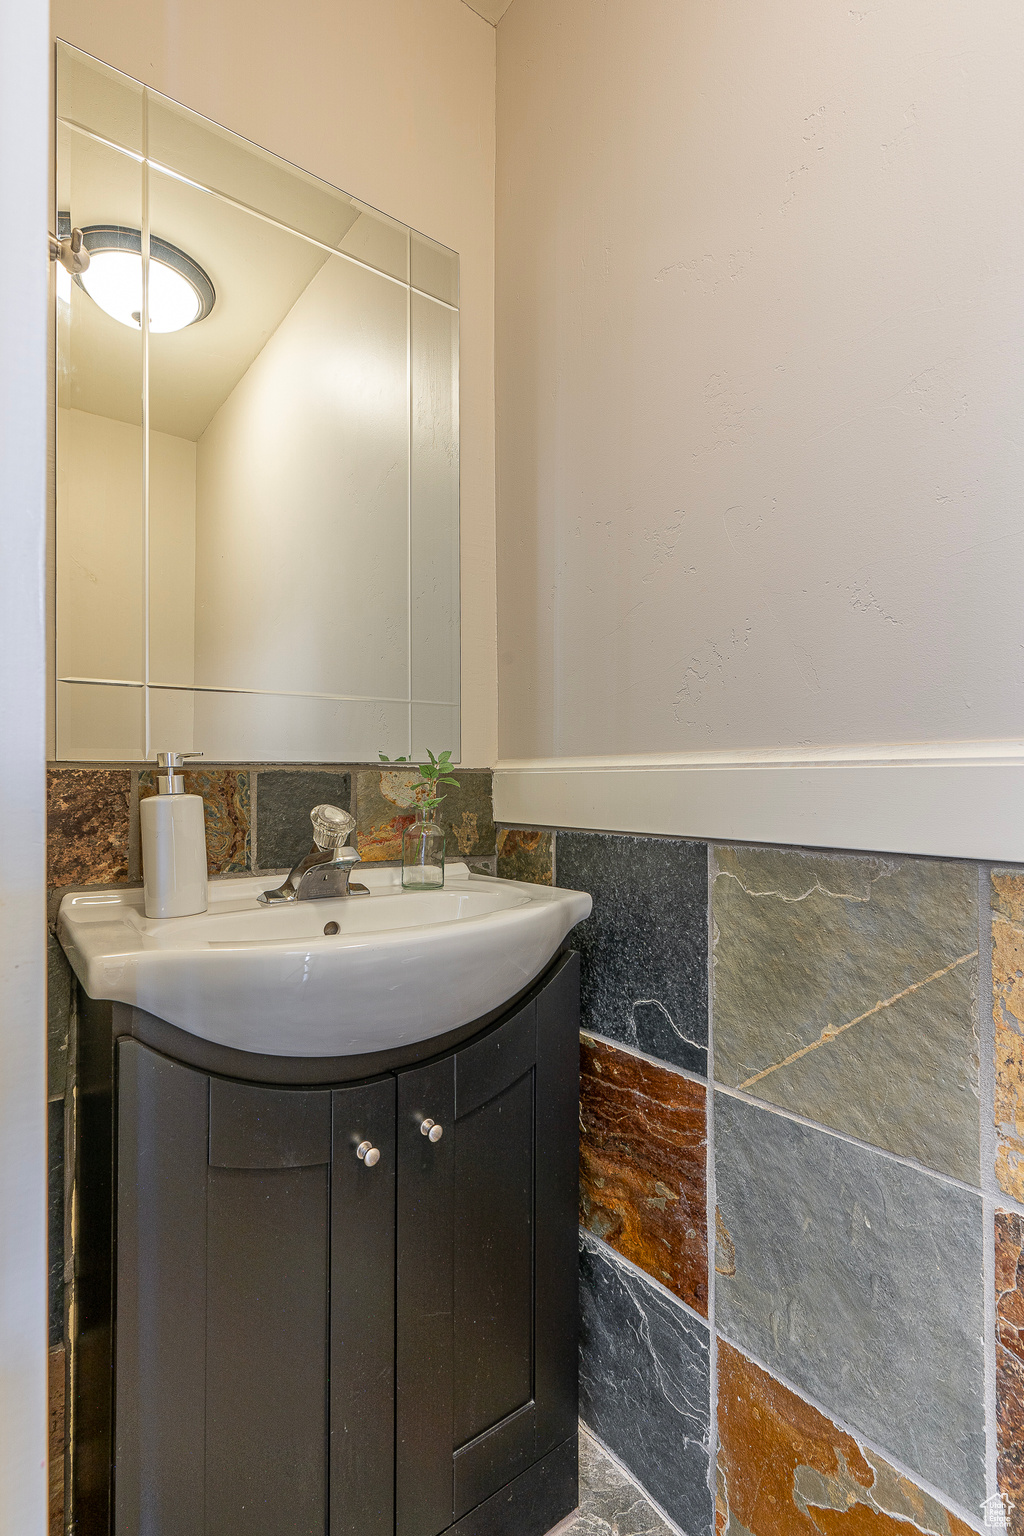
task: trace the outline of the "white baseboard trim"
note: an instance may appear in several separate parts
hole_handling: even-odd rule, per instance
[[[838,848],[1024,863],[1024,741],[986,741],[834,748],[499,761],[494,773],[494,813],[498,823],[668,835],[729,841]]]

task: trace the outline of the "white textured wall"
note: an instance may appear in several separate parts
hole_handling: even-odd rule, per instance
[[[55,0],[54,31],[64,38],[459,252],[461,260],[461,388],[462,760],[479,765],[493,760],[496,742],[494,535],[493,289],[494,273],[494,29],[460,0],[338,0],[329,5],[292,5],[276,0]]]
[[[497,271],[500,733],[501,758],[1024,736],[1024,514],[1024,202],[1018,190],[1024,139],[1024,10],[1016,0],[900,0],[852,5],[833,0],[516,0],[498,26]]]

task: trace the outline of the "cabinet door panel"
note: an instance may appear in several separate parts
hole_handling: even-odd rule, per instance
[[[499,1093],[534,1067],[536,1060],[536,1002],[531,1001],[503,1025],[458,1052],[456,1058],[456,1112],[460,1120],[491,1100]]]
[[[578,958],[571,954],[557,963],[539,991],[507,1021],[454,1053],[452,1060],[399,1074],[398,1095],[399,1166],[397,1336],[398,1485],[410,1478],[406,1525],[399,1496],[397,1536],[439,1536],[445,1492],[436,1464],[447,1441],[449,1523],[465,1521],[555,1448],[576,1435],[578,1104]],[[454,1116],[437,1148],[450,1147],[450,1163],[431,1160],[429,1144],[415,1133],[417,1115],[441,1119],[434,1096],[454,1068]],[[421,1466],[432,1490],[431,1502],[414,1500]],[[436,1411],[428,1428],[419,1417],[424,1400]]]
[[[398,1157],[396,1371],[396,1536],[438,1536],[453,1520],[453,1270],[454,1058],[449,1058],[400,1074],[397,1080],[397,1153]],[[434,1144],[419,1129],[425,1117],[443,1126],[443,1137]]]
[[[394,1511],[395,1123],[395,1079],[389,1079],[333,1093],[333,1155],[331,1201],[331,1275],[330,1536],[394,1536]],[[366,1139],[380,1151],[380,1162],[368,1169],[355,1150]]]
[[[456,1451],[454,1459],[455,1520],[459,1519],[523,1472],[535,1459],[536,1423],[536,1403],[532,1400]]]
[[[206,1530],[214,1536],[324,1536],[327,1510],[328,1166],[294,1169],[210,1168],[208,1187],[207,1399],[206,1404]]]
[[[505,1024],[458,1054],[456,1059],[455,1274],[455,1516],[457,1520],[530,1465],[535,1458],[534,1347],[535,1108],[536,1006],[532,1001]]]
[[[117,1046],[118,1108],[116,1311],[117,1316],[114,1521],[115,1536],[193,1536],[207,1529],[205,1510],[204,1440],[208,1079],[202,1074],[169,1061],[136,1042],[124,1039]]]
[[[531,1401],[533,1394],[533,1334],[534,1074],[532,1070],[455,1123],[455,1317],[454,1340],[455,1364],[454,1435],[456,1447],[465,1445]]]

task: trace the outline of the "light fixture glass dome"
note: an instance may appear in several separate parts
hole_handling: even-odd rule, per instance
[[[84,243],[90,255],[90,266],[74,279],[109,316],[127,326],[141,328],[142,280],[141,232],[121,226],[93,226],[83,229]],[[206,317],[211,311],[217,295],[208,276],[189,255],[169,243],[151,235],[148,275],[149,332],[164,333],[180,330]]]

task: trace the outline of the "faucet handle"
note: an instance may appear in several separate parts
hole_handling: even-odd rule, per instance
[[[320,804],[310,812],[315,845],[322,850],[339,849],[344,845],[356,824],[354,819],[347,811],[329,804]]]

